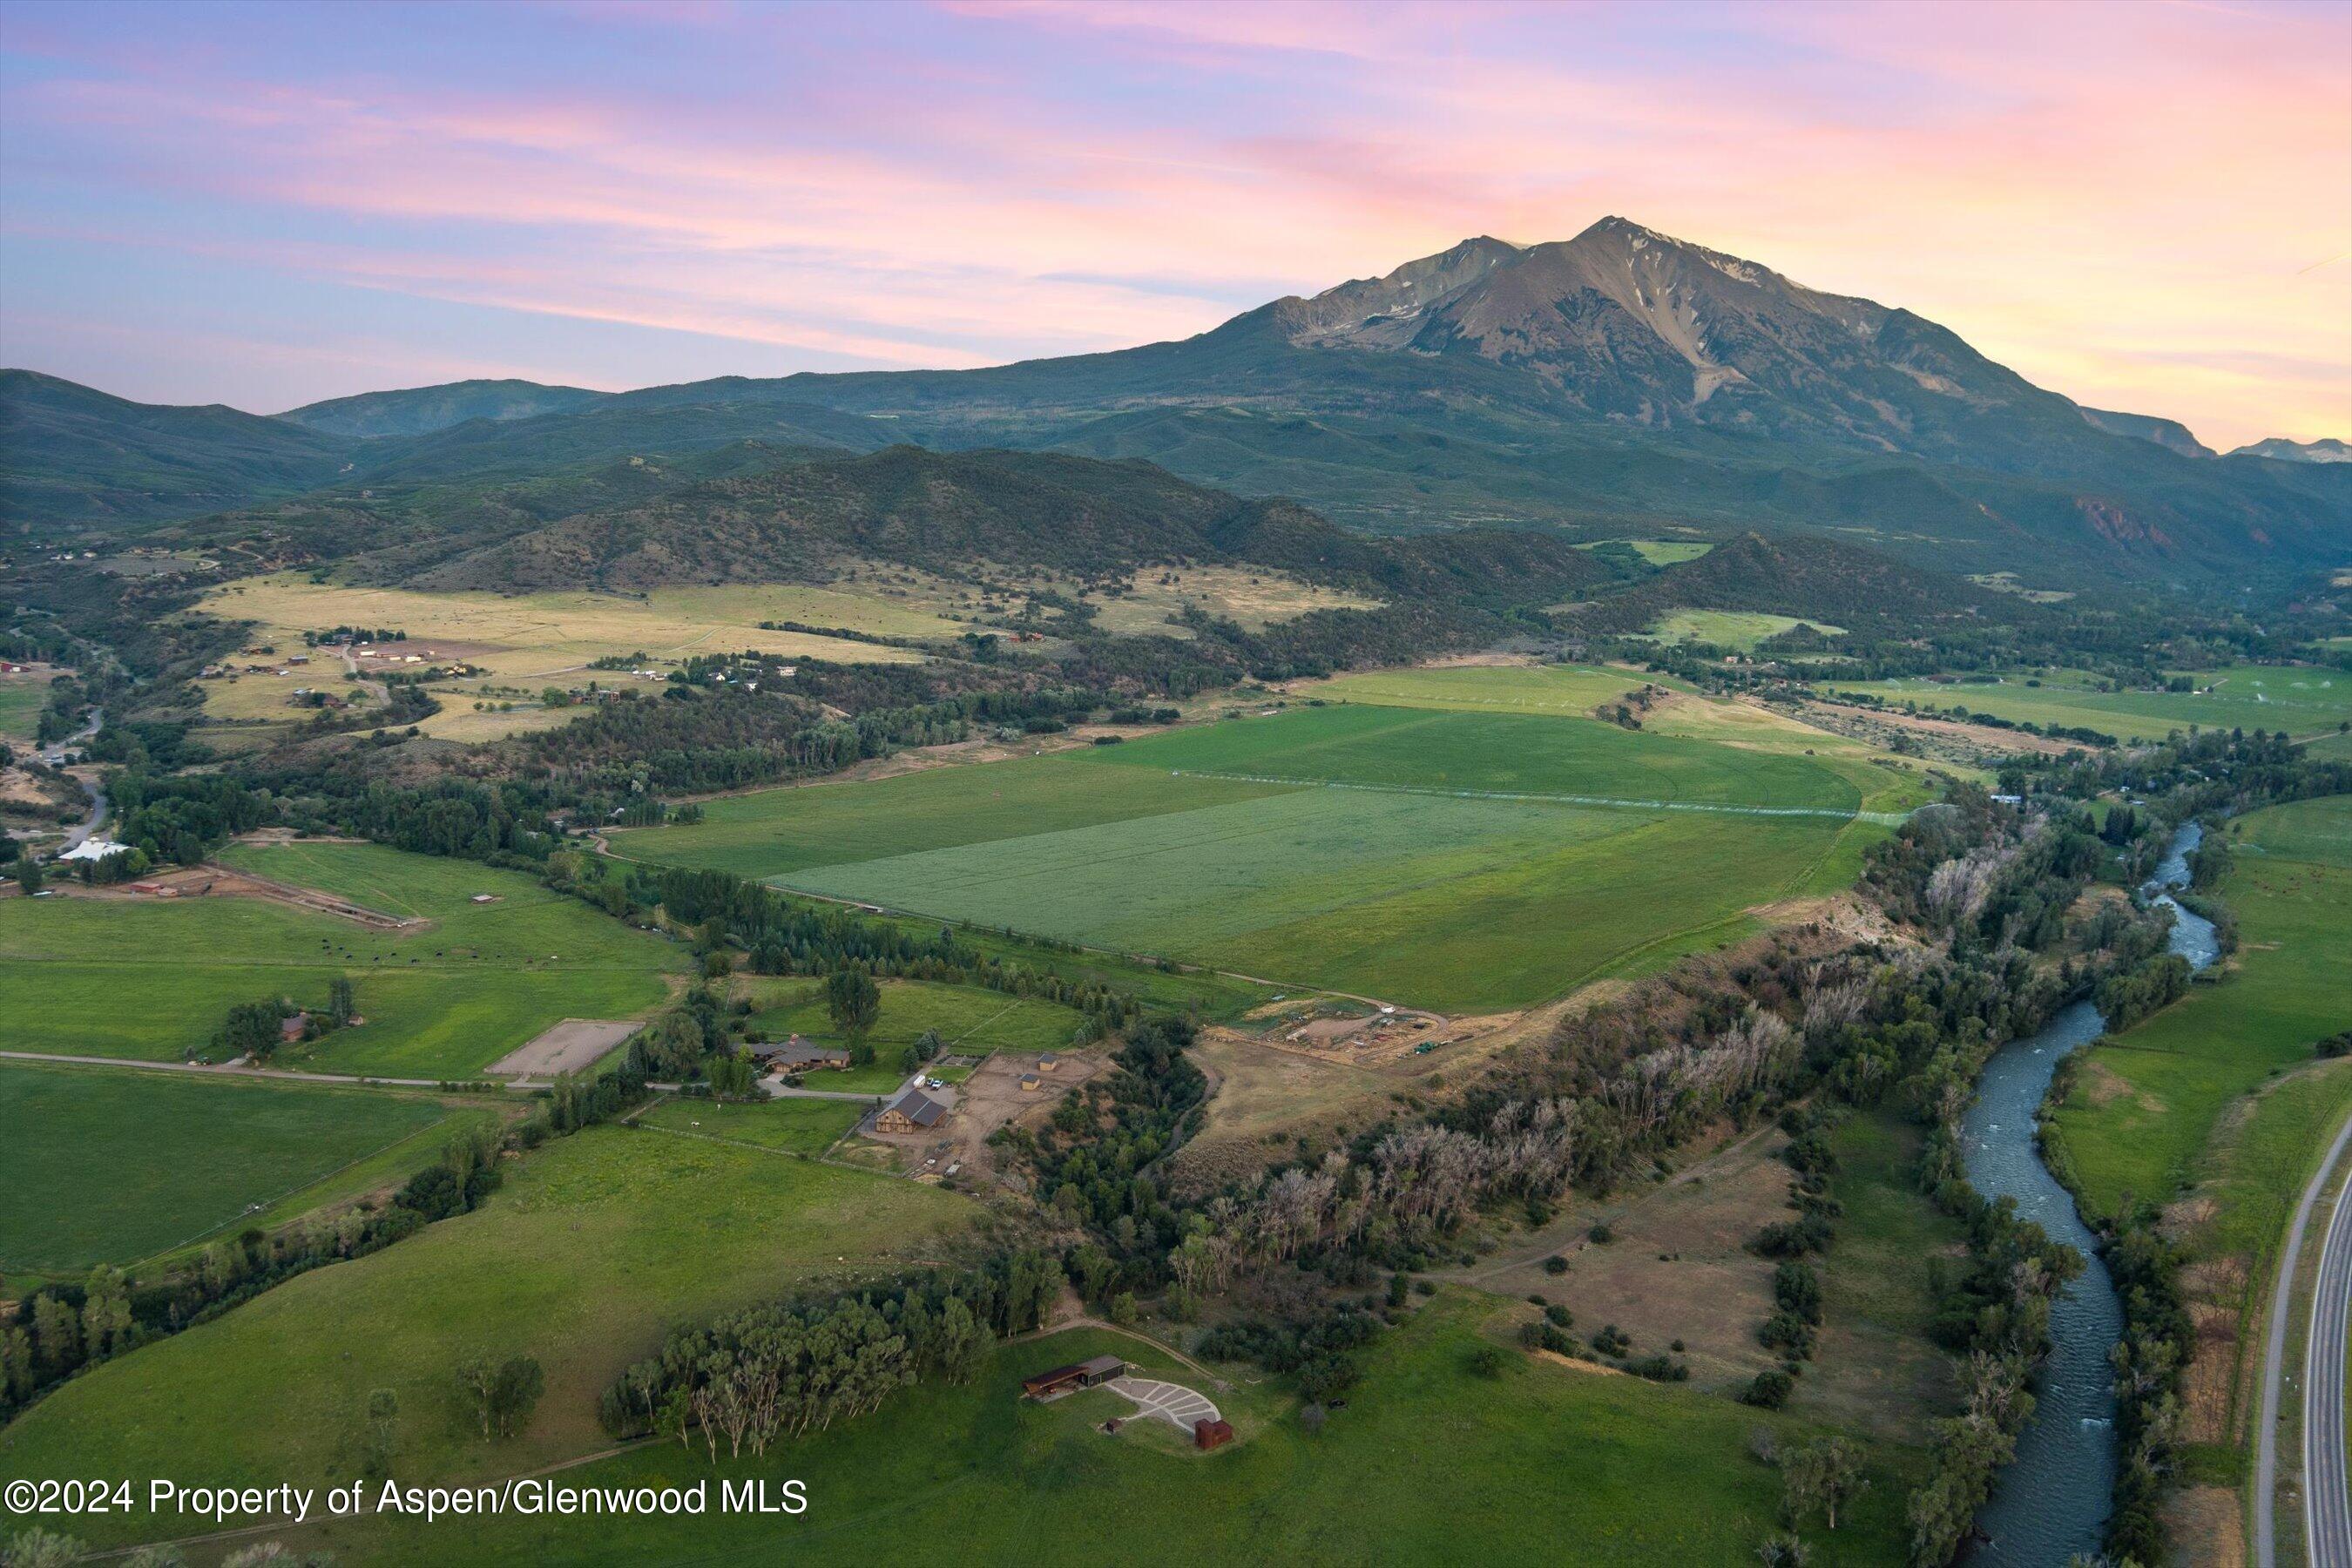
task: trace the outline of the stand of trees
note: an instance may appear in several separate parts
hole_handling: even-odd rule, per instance
[[[1042,1328],[1064,1282],[1059,1261],[1044,1253],[1020,1250],[960,1275],[930,1275],[858,1293],[805,1299],[750,1309],[672,1334],[656,1354],[630,1367],[603,1395],[598,1414],[606,1431],[618,1438],[660,1433],[689,1447],[699,1436],[709,1457],[764,1454],[772,1442],[791,1441],[874,1411],[898,1391],[926,1378],[967,1384],[983,1368],[999,1337]]]

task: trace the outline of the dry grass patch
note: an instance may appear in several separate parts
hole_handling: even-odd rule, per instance
[[[921,658],[914,651],[839,638],[761,629],[761,620],[799,621],[869,631],[891,626],[890,635],[952,635],[962,628],[929,616],[914,616],[876,599],[864,616],[843,613],[865,596],[843,594],[814,601],[828,591],[782,585],[659,589],[641,597],[575,592],[505,595],[478,592],[432,594],[398,589],[317,584],[299,574],[278,574],[223,584],[207,594],[198,607],[207,614],[257,622],[254,637],[285,649],[300,644],[301,634],[345,625],[404,630],[411,650],[462,645],[474,651],[466,657],[499,681],[530,682],[582,671],[593,659],[643,652],[655,660],[675,660],[691,653],[751,650],[852,662],[906,662]],[[320,674],[340,685],[340,669]]]

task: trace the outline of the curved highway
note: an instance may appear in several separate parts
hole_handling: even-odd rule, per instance
[[[2323,1239],[2314,1297],[2312,1329],[2306,1346],[2304,1424],[2305,1519],[2311,1568],[2352,1568],[2352,1491],[2347,1490],[2346,1434],[2347,1331],[2352,1331],[2352,1203],[2340,1194]]]
[[[2311,1568],[2352,1568],[2352,1500],[2347,1500],[2345,1398],[2347,1336],[2352,1330],[2352,1204],[2339,1194],[2323,1238],[2306,1352],[2304,1394],[2305,1532]],[[2352,1120],[2346,1121],[2297,1204],[2286,1236],[2273,1291],[2257,1433],[2254,1536],[2258,1568],[2274,1568],[2279,1557],[2275,1508],[2278,1436],[2294,1281],[2312,1215],[2352,1140]]]

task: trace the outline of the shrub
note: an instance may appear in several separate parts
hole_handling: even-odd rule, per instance
[[[1794,1379],[1783,1371],[1768,1370],[1759,1373],[1737,1396],[1740,1403],[1759,1408],[1779,1409],[1784,1405],[1794,1388]]]
[[[1549,1257],[1543,1261],[1542,1268],[1546,1273],[1556,1276],[1565,1274],[1570,1268],[1569,1260],[1562,1255],[1555,1254]]]
[[[1605,1223],[1595,1223],[1588,1231],[1588,1238],[1595,1244],[1605,1245],[1612,1243],[1615,1239],[1612,1228]]]

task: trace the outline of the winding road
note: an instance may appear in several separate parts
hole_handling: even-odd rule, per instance
[[[2304,1438],[2305,1526],[2311,1568],[2352,1568],[2352,1490],[2347,1490],[2346,1433],[2347,1331],[2352,1331],[2352,1205],[2340,1193],[2325,1234],[2315,1288],[2312,1331],[2306,1344]],[[2346,1134],[2352,1134],[2352,1121],[2333,1152],[2340,1155]]]
[[[2303,1460],[2305,1537],[2310,1568],[2352,1568],[2352,1493],[2347,1493],[2345,1383],[2347,1332],[2352,1334],[2352,1205],[2340,1194],[2323,1237],[2304,1373]],[[2312,1215],[2352,1142],[2352,1120],[2347,1120],[2298,1203],[2280,1260],[2267,1334],[2254,1482],[2256,1557],[2258,1568],[2274,1568],[2279,1559],[2275,1512],[2278,1432],[2294,1282]]]

